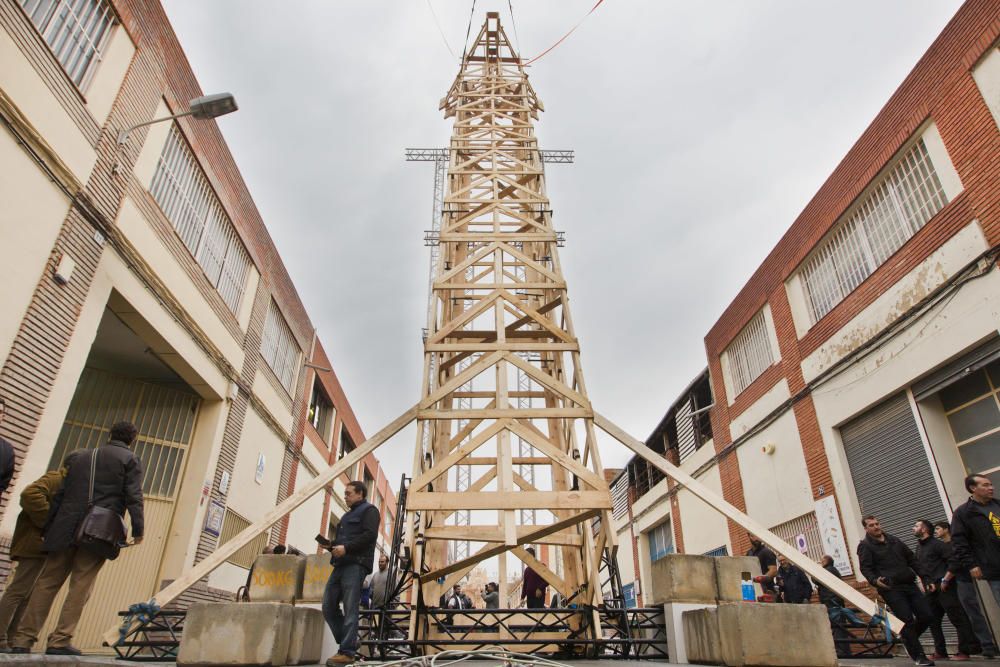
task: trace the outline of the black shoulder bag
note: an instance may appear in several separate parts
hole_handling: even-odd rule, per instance
[[[114,510],[99,506],[94,504],[94,486],[98,449],[93,449],[91,457],[88,499],[87,510],[76,530],[74,537],[75,544],[109,560],[114,560],[119,556],[121,547],[126,543],[126,527],[123,517]]]

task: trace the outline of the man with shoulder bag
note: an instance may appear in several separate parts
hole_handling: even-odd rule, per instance
[[[131,450],[137,435],[137,428],[129,422],[119,422],[112,426],[109,443],[95,449],[74,451],[65,458],[66,478],[62,487],[52,500],[49,516],[43,532],[43,550],[46,554],[44,566],[37,580],[17,633],[11,642],[11,653],[29,653],[47,617],[54,598],[65,581],[69,578],[69,589],[54,630],[48,637],[46,653],[52,655],[81,655],[80,651],[71,645],[73,635],[98,574],[105,561],[116,558],[126,539],[123,517],[127,508],[131,520],[135,545],[143,541],[143,520],[142,469],[139,460]]]

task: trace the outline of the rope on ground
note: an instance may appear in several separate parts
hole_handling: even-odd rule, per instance
[[[422,656],[386,662],[370,662],[381,667],[445,667],[473,659],[497,659],[505,666],[514,665],[524,665],[530,667],[574,667],[569,664],[556,661],[536,655],[517,653],[501,648],[495,649],[483,649],[467,651],[461,650],[451,650],[443,651],[432,656]]]
[[[141,626],[150,622],[156,614],[160,611],[160,607],[154,602],[139,602],[131,605],[123,619],[119,631],[119,643],[124,642],[132,626],[133,621],[138,621]]]

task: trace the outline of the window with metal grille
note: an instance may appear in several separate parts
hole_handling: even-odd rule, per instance
[[[824,554],[824,547],[815,512],[811,512],[771,528],[771,532],[793,547],[798,547],[799,535],[804,536],[807,549],[805,553],[811,560],[818,561]]]
[[[194,154],[185,141],[177,125],[172,125],[149,190],[183,242],[202,268],[209,281],[232,312],[238,311],[250,265],[249,255],[239,238],[237,231],[224,211],[207,178],[199,167]]]
[[[613,505],[613,518],[618,519],[626,515],[628,511],[628,502],[629,476],[627,472],[619,476],[619,477],[612,486],[611,490]]]
[[[330,442],[330,432],[333,421],[334,409],[332,402],[328,397],[317,377],[314,381],[314,385],[308,412],[308,417],[309,421],[324,441]]]
[[[729,555],[727,547],[724,545],[708,551],[701,555],[716,557],[726,557]]]
[[[290,329],[275,303],[272,299],[270,303],[265,322],[265,326],[260,347],[262,356],[289,394],[293,394],[298,371],[300,351]]]
[[[647,533],[647,537],[649,546],[650,560],[654,561],[658,560],[666,555],[674,553],[675,549],[673,541],[673,537],[670,520],[660,524]]]
[[[735,395],[739,395],[743,391],[774,362],[774,357],[764,309],[761,309],[748,323],[727,348],[728,368]]]
[[[233,554],[227,561],[242,568],[248,569],[252,566],[254,561],[262,552],[267,543],[267,533],[263,532]],[[218,542],[219,546],[225,544],[251,525],[251,521],[227,508],[225,512],[223,524]]]
[[[805,289],[813,323],[822,318],[868,277],[947,204],[947,198],[922,138],[897,159],[889,173],[874,185],[868,194],[820,245],[806,261],[800,275]]]
[[[107,0],[20,0],[22,7],[49,46],[69,77],[78,88],[83,89],[89,83],[107,45],[117,20]]]

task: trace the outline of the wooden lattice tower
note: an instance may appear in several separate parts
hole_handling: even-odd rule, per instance
[[[600,603],[600,557],[616,545],[610,517],[611,500],[597,448],[594,425],[557,250],[561,236],[553,229],[542,161],[532,122],[543,108],[495,13],[489,13],[441,107],[447,117],[455,117],[448,158],[450,164],[437,241],[439,248],[425,352],[423,388],[412,483],[407,498],[409,542],[420,584],[412,592],[415,609],[421,593],[424,604],[436,605],[440,595],[485,560],[497,557],[502,600],[507,600],[507,572],[520,573],[523,562],[539,572],[559,594],[583,606]],[[449,562],[450,541],[472,541],[469,557]],[[454,491],[459,466],[471,466],[471,483],[466,491]],[[547,566],[525,551],[526,545],[546,545]],[[473,525],[455,525],[455,513],[470,510]],[[524,520],[523,510],[535,510],[532,524]],[[522,471],[533,465],[533,484]],[[521,456],[530,445],[532,456]]]

